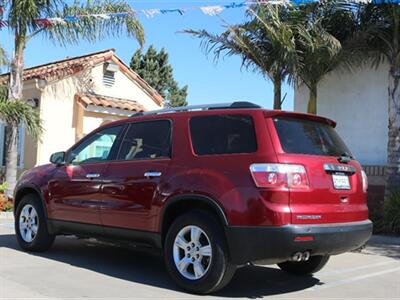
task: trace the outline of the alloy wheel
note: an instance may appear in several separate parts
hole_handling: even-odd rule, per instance
[[[32,205],[28,204],[22,208],[19,219],[19,228],[20,234],[23,240],[27,243],[31,243],[35,238],[38,232],[39,225],[39,221],[37,211]]]
[[[212,247],[209,239],[207,235],[200,227],[193,225],[189,225],[179,231],[175,238],[173,248],[173,256],[176,268],[182,276],[190,280],[197,280],[201,278],[206,274],[210,267],[212,258]]]

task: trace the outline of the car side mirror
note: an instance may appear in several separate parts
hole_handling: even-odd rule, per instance
[[[66,153],[64,152],[55,152],[57,153],[53,153],[50,158],[50,162],[57,165],[61,165],[65,164],[65,159]]]

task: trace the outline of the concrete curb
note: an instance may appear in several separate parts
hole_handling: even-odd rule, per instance
[[[14,219],[13,212],[0,212],[0,220],[12,220]]]

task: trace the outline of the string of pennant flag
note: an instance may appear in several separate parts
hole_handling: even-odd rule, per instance
[[[189,11],[197,10],[209,16],[215,16],[220,14],[225,10],[246,7],[255,4],[261,4],[266,3],[278,5],[284,5],[291,4],[298,5],[312,3],[317,3],[324,0],[265,0],[259,1],[251,0],[253,1],[234,2],[224,5],[200,6],[188,7],[184,8],[164,9],[153,8],[151,9],[133,10],[125,12],[93,14],[77,15],[72,15],[63,17],[45,18],[35,19],[34,22],[41,27],[50,27],[54,25],[65,25],[72,22],[78,22],[85,18],[96,18],[105,20],[115,18],[125,18],[137,13],[144,15],[147,18],[152,18],[158,15],[173,14],[184,15]],[[381,4],[385,3],[400,4],[400,0],[346,0],[350,3],[368,3]],[[0,5],[0,27],[8,26],[7,21],[1,19],[1,17],[4,11],[4,7]]]

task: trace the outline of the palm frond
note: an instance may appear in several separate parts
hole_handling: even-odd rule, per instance
[[[242,67],[254,71],[258,71],[271,79],[282,78],[290,78],[296,68],[298,63],[296,46],[294,40],[293,26],[286,17],[287,11],[292,8],[273,5],[265,5],[261,6],[253,6],[247,11],[252,20],[238,25],[224,24],[225,31],[219,34],[212,34],[205,30],[185,30],[184,32],[201,39],[200,45],[207,54],[213,53],[215,62],[222,56],[229,56],[236,55],[241,57],[242,61]]]
[[[334,70],[341,70],[352,71],[359,66],[365,61],[365,57],[361,55],[361,49],[351,45],[349,41],[357,31],[357,25],[359,14],[357,7],[352,4],[344,3],[340,1],[334,1],[326,3],[321,3],[300,9],[303,11],[302,17],[307,21],[301,23],[297,28],[297,34],[296,41],[302,63],[300,68],[297,73],[297,77],[300,81],[310,87],[317,84],[325,76],[330,72]]]
[[[0,47],[0,67],[3,66],[8,66],[9,64],[9,62],[6,51],[1,47],[1,44]]]
[[[0,101],[4,101],[7,99],[7,95],[8,89],[7,91],[7,86],[3,85],[0,85]]]
[[[0,97],[0,118],[8,125],[14,127],[18,126],[23,123],[27,131],[34,139],[39,140],[41,135],[43,131],[42,122],[39,115],[38,111],[24,101],[18,100],[12,101],[8,101],[4,95]]]
[[[400,12],[398,5],[392,4],[387,4],[376,6],[368,4],[364,7],[361,13],[360,29],[359,38],[355,43],[359,42],[359,45],[363,47],[364,51],[369,54],[372,59],[372,67],[378,67],[384,60],[391,62],[400,52],[398,42],[396,43],[400,38],[394,31],[396,26],[395,23],[399,24]]]
[[[63,10],[52,11],[49,17],[63,18],[67,16],[79,16],[79,22],[68,22],[65,24],[58,24],[50,27],[43,31],[43,34],[50,40],[61,45],[76,44],[81,40],[85,40],[89,42],[94,42],[109,37],[119,37],[125,34],[137,40],[141,47],[144,43],[144,31],[142,26],[139,21],[135,12],[126,1],[104,0],[106,1],[97,0],[93,1],[87,0],[84,4],[80,4],[80,2],[76,2],[71,5],[64,5]],[[129,16],[104,18],[100,15],[106,13],[128,13]],[[87,15],[99,15],[97,18]]]
[[[11,31],[24,36],[30,32],[35,31],[39,26],[33,20],[44,17],[53,13],[62,2],[59,0],[14,0],[12,1],[6,1],[6,6],[9,10],[8,19],[8,26]]]

